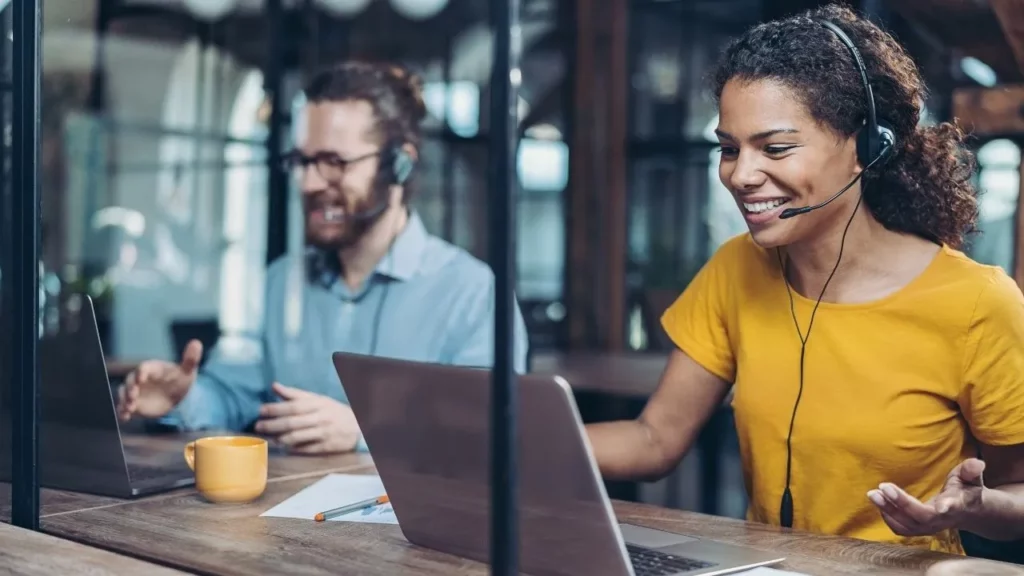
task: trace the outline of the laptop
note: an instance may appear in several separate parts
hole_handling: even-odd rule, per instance
[[[334,364],[406,539],[414,544],[482,562],[489,562],[490,470],[490,370],[380,358],[339,352],[333,355]],[[783,555],[617,522],[602,481],[569,385],[562,377],[531,374],[518,377],[518,473],[519,555],[521,571],[539,576],[563,576],[584,574],[686,576],[727,574],[783,561]]]
[[[59,333],[41,338],[38,349],[40,369],[39,472],[41,485],[45,487],[122,498],[133,498],[194,484],[194,475],[185,462],[183,452],[185,442],[201,434],[134,435],[123,433],[116,413],[114,392],[109,382],[92,299],[82,295],[80,312],[65,319]],[[5,384],[0,392],[0,422],[9,423],[11,415],[10,371],[0,366]],[[11,425],[0,425],[0,455],[9,455],[11,450]],[[0,480],[10,482],[12,473],[10,457],[5,457],[0,465]]]

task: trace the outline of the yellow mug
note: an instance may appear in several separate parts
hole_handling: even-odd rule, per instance
[[[266,487],[268,467],[268,445],[266,440],[260,438],[243,436],[213,436],[199,439],[186,445],[184,451],[184,457],[189,467],[194,471],[196,488],[203,497],[212,502],[219,503],[241,503],[253,501],[262,495]]]

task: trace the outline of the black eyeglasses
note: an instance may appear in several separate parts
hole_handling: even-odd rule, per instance
[[[352,158],[343,158],[332,152],[319,152],[308,156],[297,150],[292,150],[284,155],[282,159],[282,167],[296,178],[301,179],[310,164],[314,165],[319,175],[326,181],[332,184],[340,182],[349,166],[381,154],[380,150]]]

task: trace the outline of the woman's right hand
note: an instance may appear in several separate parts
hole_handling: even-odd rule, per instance
[[[185,396],[195,381],[204,346],[197,340],[191,340],[184,349],[181,362],[177,364],[161,360],[151,360],[142,362],[136,369],[129,374],[117,393],[117,414],[121,421],[125,422],[136,416],[147,418],[157,418],[167,415]]]

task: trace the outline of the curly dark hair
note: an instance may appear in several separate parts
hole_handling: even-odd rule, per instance
[[[873,216],[887,229],[915,235],[956,248],[963,246],[966,235],[975,231],[978,214],[977,195],[972,182],[975,165],[974,154],[964,145],[965,133],[951,122],[928,127],[918,125],[927,92],[921,74],[910,56],[890,34],[845,6],[832,4],[783,19],[760,24],[728,44],[711,79],[714,98],[719,103],[723,88],[730,79],[749,81],[768,79],[778,81],[798,92],[813,118],[837,133],[849,138],[861,128],[867,113],[863,82],[848,48],[818,21],[827,20],[844,30],[862,54],[874,95],[879,123],[883,121],[893,128],[897,142],[891,160],[880,169],[873,168],[863,176],[863,200]]]
[[[311,78],[303,91],[309,103],[355,101],[366,101],[371,105],[377,120],[378,135],[384,142],[408,143],[418,147],[421,137],[420,124],[426,114],[422,80],[415,74],[395,64],[350,59],[320,71]]]
[[[360,60],[348,60],[317,72],[309,81],[303,92],[309,103],[363,101],[371,105],[376,121],[376,137],[382,146],[400,146],[408,144],[419,150],[422,137],[421,123],[427,114],[423,93],[423,83],[419,76],[406,69],[395,64]],[[405,199],[409,198],[414,190],[414,178],[405,184]]]

